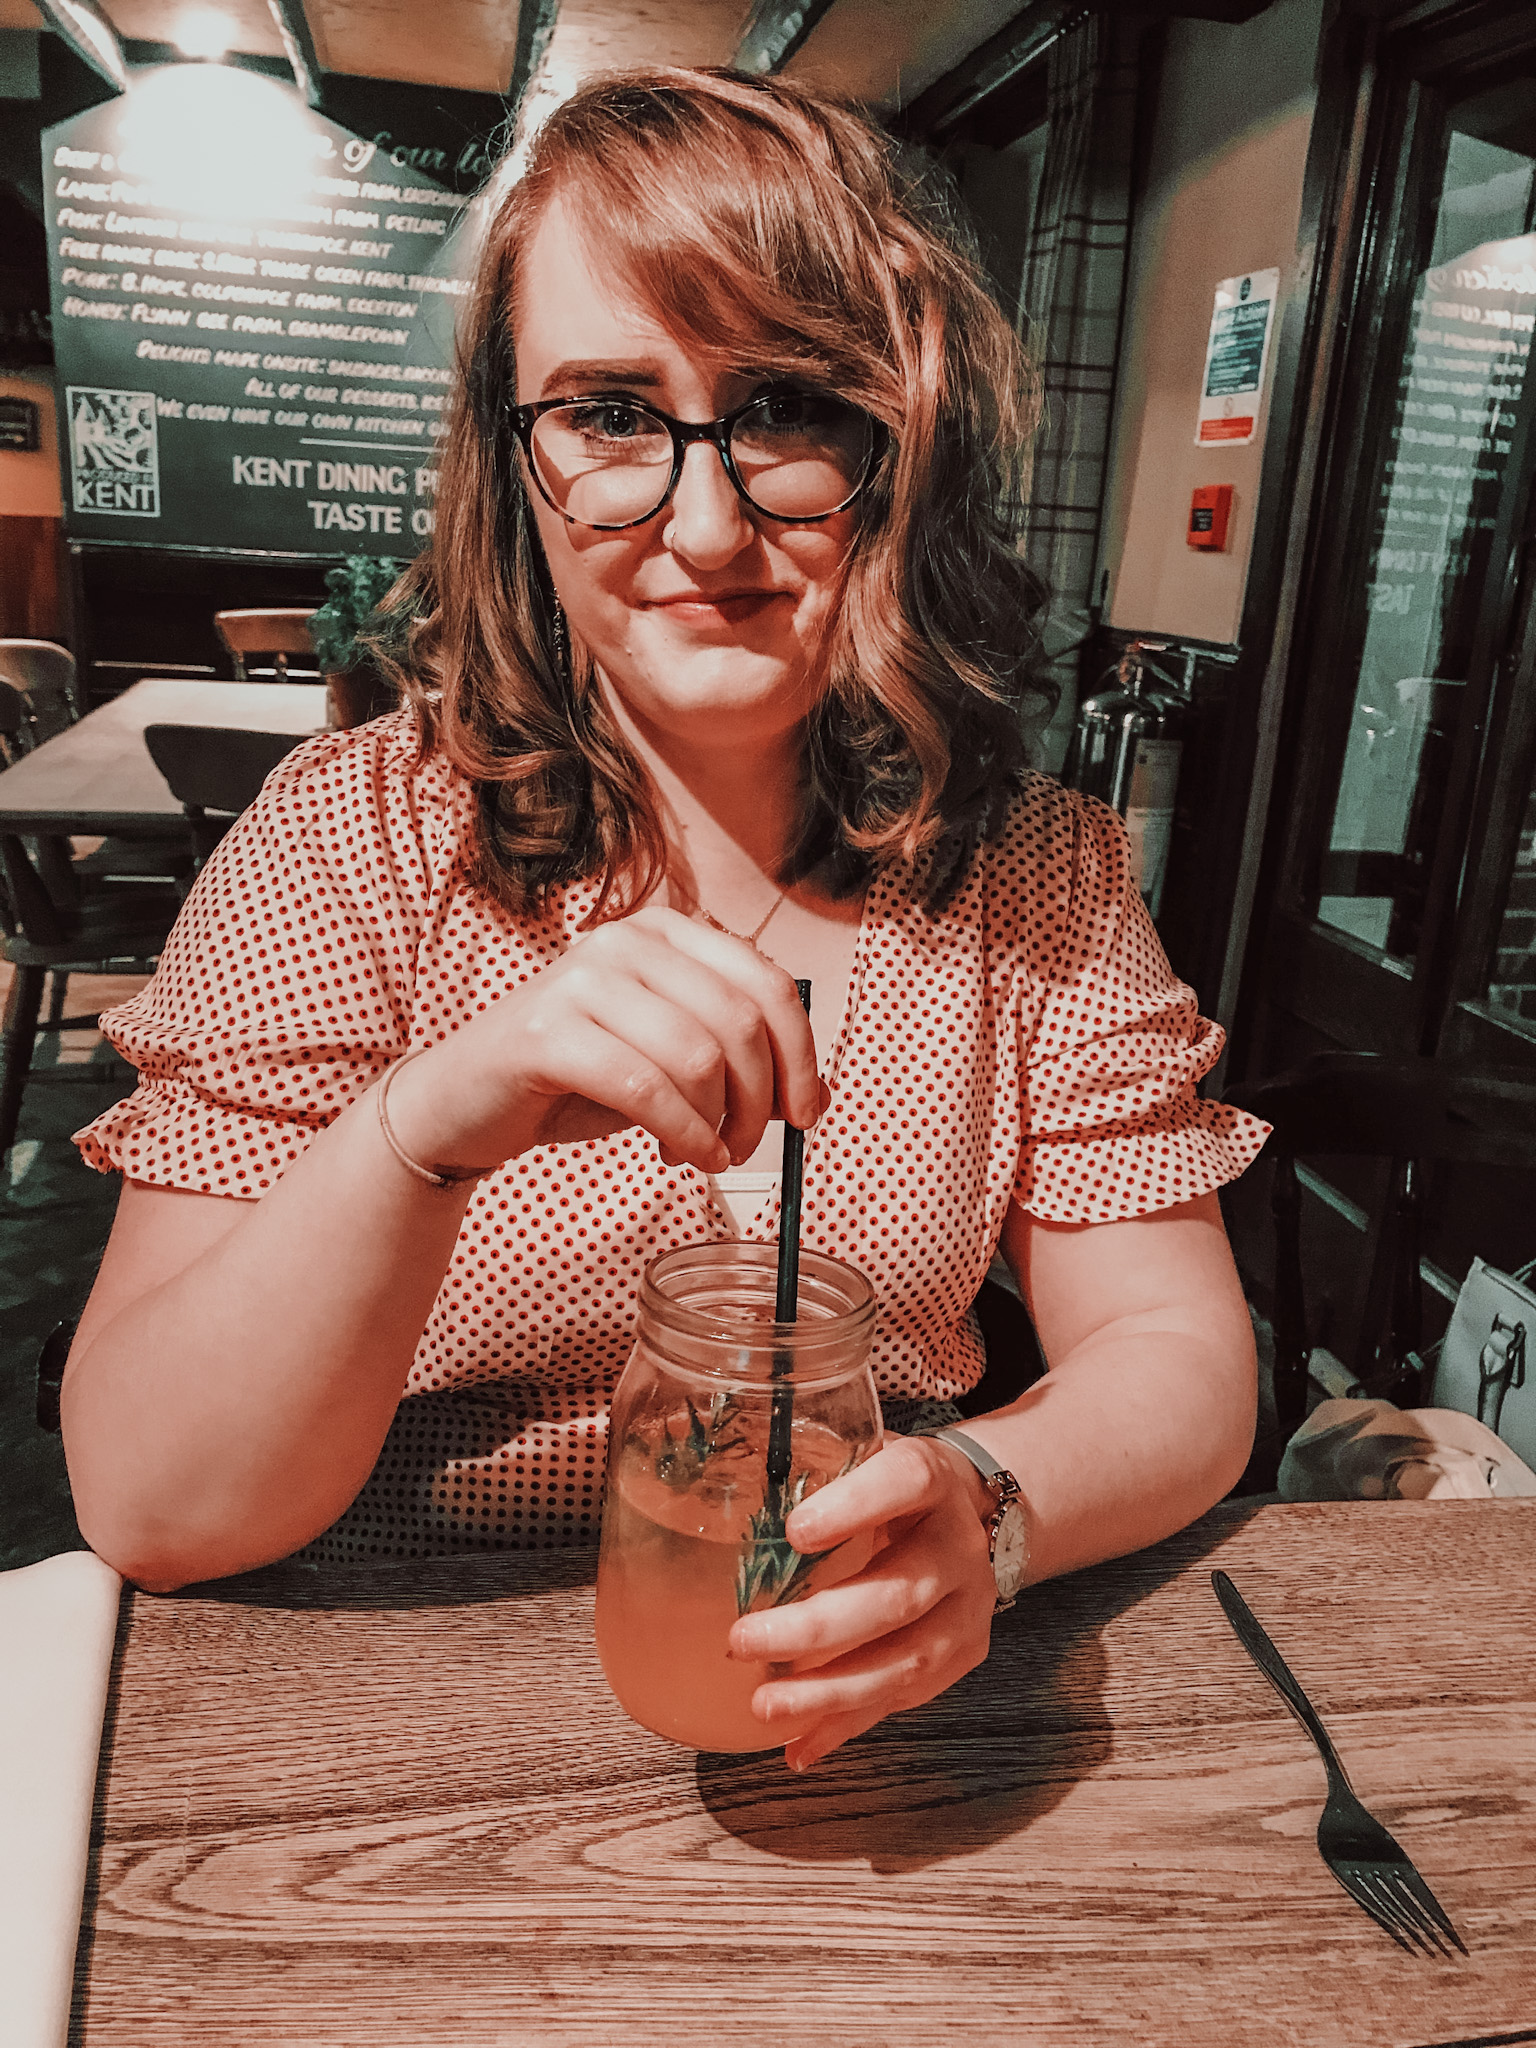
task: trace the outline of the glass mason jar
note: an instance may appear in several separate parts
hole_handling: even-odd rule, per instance
[[[881,1417],[869,1364],[876,1303],[868,1281],[840,1261],[806,1251],[800,1258],[798,1322],[774,1322],[777,1245],[731,1241],[687,1246],[652,1261],[640,1289],[637,1341],[612,1402],[596,1607],[596,1646],[619,1704],[640,1724],[679,1743],[710,1751],[751,1751],[781,1746],[800,1731],[794,1722],[766,1724],[751,1714],[750,1699],[771,1668],[729,1658],[726,1637],[739,1615],[795,1599],[862,1569],[872,1550],[868,1537],[819,1555],[796,1552],[784,1536],[784,1521],[800,1500],[869,1457],[881,1444]]]

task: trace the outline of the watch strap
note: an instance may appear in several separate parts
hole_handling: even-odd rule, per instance
[[[1007,1512],[1017,1503],[1022,1512],[1022,1492],[1014,1475],[973,1438],[957,1428],[948,1427],[932,1433],[936,1439],[950,1443],[973,1465],[989,1488],[993,1503],[993,1511],[986,1524],[990,1554],[996,1572],[999,1533]],[[998,1580],[996,1612],[1005,1612],[1015,1604],[1018,1591],[1017,1583],[1010,1584],[1005,1593],[1003,1581]]]
[[[933,1433],[935,1440],[950,1443],[972,1464],[985,1480],[990,1481],[1000,1476],[1009,1476],[1003,1466],[977,1441],[956,1427],[946,1427]]]

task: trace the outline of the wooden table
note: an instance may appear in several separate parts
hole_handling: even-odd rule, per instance
[[[183,813],[144,746],[143,729],[150,723],[172,722],[305,735],[326,727],[326,692],[324,684],[273,684],[151,678],[143,680],[0,773],[0,830],[19,833],[135,836],[157,834],[182,823]]]
[[[1198,2048],[1409,2048],[1536,2039],[1536,1503],[1227,1506],[1157,1550],[1032,1592],[997,1629],[989,1665],[930,1707],[886,1726],[800,1780],[778,1758],[695,1757],[633,1727],[609,1699],[591,1647],[590,1556],[569,1554],[304,1573],[289,1566],[194,1595],[131,1598],[120,1643],[71,2038],[88,2048],[572,2044],[587,2048],[970,2042]],[[1470,1960],[1410,1960],[1345,1898],[1313,1846],[1324,1776],[1310,1745],[1237,1645],[1208,1586],[1218,1561],[1245,1590],[1329,1722],[1359,1791],[1398,1835],[1464,1933]]]

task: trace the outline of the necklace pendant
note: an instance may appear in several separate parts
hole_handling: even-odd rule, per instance
[[[748,934],[739,933],[726,926],[711,914],[701,902],[697,904],[698,913],[708,926],[724,935],[738,940],[759,951],[758,940],[784,901],[788,892],[786,887],[781,890],[757,926]]]

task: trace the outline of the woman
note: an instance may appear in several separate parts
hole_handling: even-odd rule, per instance
[[[805,1241],[860,1266],[882,1299],[876,1374],[894,1424],[944,1421],[983,1365],[968,1307],[999,1244],[1030,1303],[1052,1371],[1014,1405],[966,1426],[1023,1494],[1034,1579],[1148,1543],[1190,1521],[1233,1484],[1252,1436],[1252,1342],[1212,1192],[1256,1152],[1263,1128],[1193,1096],[1219,1042],[1168,969],[1136,893],[1118,820],[1020,769],[1037,588],[1014,550],[1014,505],[1030,408],[1015,344],[969,263],[901,190],[884,142],[851,115],[781,83],[662,71],[596,81],[554,115],[491,227],[467,333],[465,389],[444,450],[435,541],[400,602],[403,712],[291,756],[202,877],[153,984],[111,1020],[142,1086],[81,1136],[86,1156],[128,1183],[64,1384],[65,1436],[81,1529],[127,1576],[156,1589],[253,1566],[310,1544],[331,1557],[585,1540],[595,1532],[604,1402],[627,1351],[637,1277],[658,1250],[731,1231],[773,1238],[777,1196],[730,1184],[776,1162],[775,1116],[808,1128]],[[877,1456],[797,1509],[788,1534],[814,1550],[873,1529],[888,1539],[867,1571],[800,1604],[739,1621],[732,1651],[794,1667],[755,1695],[763,1720],[814,1717],[785,1753],[801,1769],[891,1711],[928,1699],[982,1659],[1001,1581],[990,1560],[999,1491],[952,1441],[897,1434]],[[808,1024],[789,976],[814,982]]]

